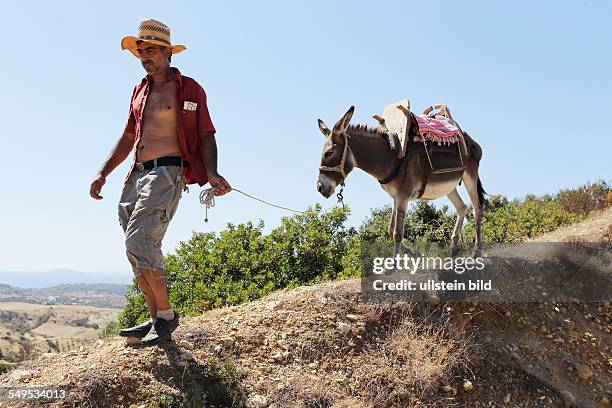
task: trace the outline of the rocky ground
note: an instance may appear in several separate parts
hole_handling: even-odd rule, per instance
[[[52,405],[66,407],[151,407],[182,406],[319,407],[608,407],[612,398],[612,309],[610,302],[548,301],[515,304],[466,302],[444,303],[364,302],[359,281],[350,280],[280,291],[245,305],[214,310],[197,317],[184,318],[171,341],[163,345],[144,348],[138,345],[129,345],[120,337],[98,341],[94,346],[57,354],[45,354],[34,360],[27,361],[0,378],[0,387],[35,386],[60,386],[68,389],[68,396]],[[569,229],[543,237],[544,241],[562,241],[611,242],[612,209]]]

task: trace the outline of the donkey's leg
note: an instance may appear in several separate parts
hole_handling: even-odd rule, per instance
[[[473,208],[475,227],[476,235],[475,242],[474,257],[478,257],[481,256],[481,232],[482,210],[482,206],[479,198],[478,187],[478,182],[479,178],[477,165],[471,168],[468,165],[468,168],[464,174],[464,183],[469,195]]]
[[[394,240],[394,255],[401,254],[405,253],[404,249],[408,249],[402,245],[402,243],[404,232],[404,227],[407,207],[409,199],[401,197],[403,198],[395,198],[395,204],[394,208],[395,210],[393,238]]]
[[[396,201],[394,198],[394,203],[391,214],[388,227],[388,235],[389,239],[394,239],[395,220],[396,214]]]
[[[456,223],[452,234],[450,251],[451,257],[455,256],[457,252],[457,246],[460,235],[462,228],[464,219],[468,212],[468,208],[461,198],[456,189],[455,189],[446,196],[452,203],[456,210],[457,216]]]

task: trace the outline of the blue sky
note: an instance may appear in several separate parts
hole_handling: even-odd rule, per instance
[[[139,20],[155,17],[171,27],[174,42],[187,45],[187,50],[173,58],[173,65],[205,86],[219,146],[219,170],[233,186],[279,204],[301,209],[318,202],[331,206],[314,190],[323,139],[315,123],[319,116],[331,126],[352,103],[356,106],[353,123],[374,123],[370,116],[392,102],[408,96],[415,111],[435,102],[447,102],[458,122],[483,146],[481,177],[486,191],[516,197],[531,193],[548,193],[598,179],[610,179],[612,36],[612,3],[607,1],[469,2],[434,1],[182,2],[178,5],[161,2],[54,2],[25,7],[3,1],[4,56],[0,68],[4,98],[0,98],[2,169],[0,173],[2,228],[0,236],[0,270],[20,271],[71,268],[91,273],[116,270],[130,279],[116,208],[127,167],[127,161],[109,177],[99,202],[88,197],[89,183],[123,129],[133,86],[145,74],[137,59],[118,45],[122,36],[136,33]],[[268,228],[277,226],[285,212],[261,205],[236,193],[220,198],[205,224],[197,196],[200,189],[194,187],[184,196],[163,244],[167,253],[194,231],[220,230],[229,222],[264,219]],[[353,212],[349,223],[359,225],[371,209],[391,202],[374,179],[357,170],[350,175],[344,195]]]

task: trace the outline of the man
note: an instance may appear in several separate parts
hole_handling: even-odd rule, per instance
[[[134,89],[131,100],[128,119],[124,131],[91,184],[90,195],[95,199],[103,199],[99,195],[108,175],[134,150],[134,161],[127,175],[118,208],[120,223],[125,234],[126,253],[132,267],[139,288],[143,293],[151,319],[143,324],[121,330],[119,335],[140,338],[143,344],[156,344],[167,340],[178,325],[179,316],[169,304],[161,246],[168,224],[174,215],[186,184],[197,183],[201,186],[209,182],[218,196],[225,194],[231,190],[230,184],[217,172],[217,151],[214,128],[208,112],[204,89],[194,79],[181,75],[179,70],[170,66],[171,56],[184,50],[184,45],[171,45],[169,28],[157,20],[147,20],[140,23],[138,37],[128,36],[122,39],[121,46],[139,59],[147,74]]]

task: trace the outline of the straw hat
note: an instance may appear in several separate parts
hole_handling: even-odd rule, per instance
[[[149,19],[141,22],[138,31],[138,36],[126,36],[121,41],[121,48],[129,50],[132,54],[138,58],[140,57],[136,49],[137,47],[137,41],[146,41],[146,42],[170,48],[173,55],[179,53],[187,48],[183,45],[171,45],[170,28],[157,20]]]

